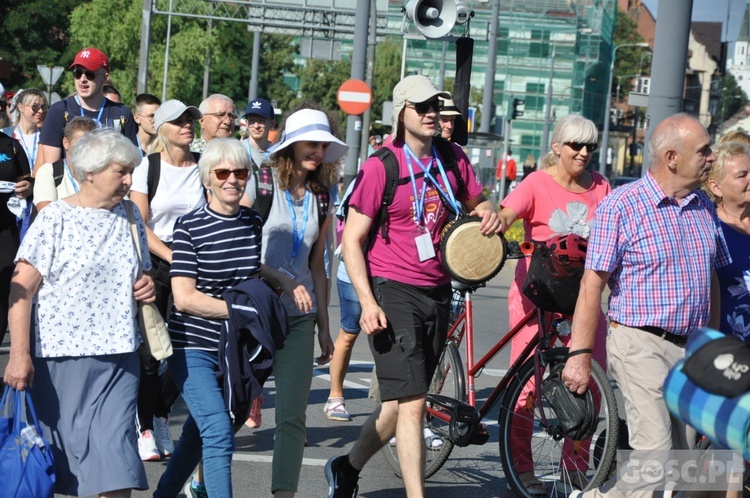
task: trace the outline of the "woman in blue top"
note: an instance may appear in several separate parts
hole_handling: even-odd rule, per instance
[[[223,321],[228,319],[227,303],[221,298],[223,293],[248,279],[262,276],[298,300],[311,303],[310,296],[290,279],[270,269],[261,268],[261,219],[257,212],[240,205],[250,171],[250,157],[239,142],[233,139],[214,139],[208,144],[199,161],[200,177],[211,197],[210,203],[180,217],[175,225],[172,253],[171,279],[174,302],[168,326],[175,354],[168,358],[169,368],[190,412],[184,425],[182,435],[154,494],[155,498],[166,497],[175,498],[199,461],[203,458],[205,485],[208,496],[232,498],[231,461],[234,450],[234,431],[222,392],[222,386],[216,375],[219,369],[218,342]]]
[[[720,285],[721,295],[720,330],[725,333],[734,335],[746,342],[750,342],[750,144],[750,137],[744,134],[744,143],[738,141],[721,143],[713,149],[717,157],[704,188],[716,205],[721,228],[732,258],[732,263],[716,270]]]

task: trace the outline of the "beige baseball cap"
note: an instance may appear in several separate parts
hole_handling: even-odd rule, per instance
[[[394,87],[393,94],[393,110],[392,121],[394,132],[394,136],[398,136],[399,116],[407,101],[414,103],[420,103],[432,99],[436,96],[446,99],[451,99],[450,93],[439,91],[435,85],[427,77],[420,75],[412,75],[404,78]]]

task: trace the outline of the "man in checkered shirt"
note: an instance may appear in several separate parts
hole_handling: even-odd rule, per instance
[[[719,320],[711,315],[711,310],[718,310],[718,282],[714,270],[731,262],[714,207],[706,195],[697,188],[705,181],[716,158],[711,148],[711,139],[701,123],[689,115],[677,114],[666,119],[657,126],[649,141],[651,167],[642,179],[614,191],[597,207],[589,240],[585,269],[572,326],[571,355],[563,373],[563,379],[572,391],[584,393],[589,383],[591,351],[605,283],[611,288],[608,314],[610,321],[607,343],[609,373],[616,379],[623,395],[631,447],[637,450],[687,449],[689,440],[685,424],[671,418],[663,399],[662,387],[668,372],[684,355],[684,344],[691,331]],[[582,495],[587,497],[626,496],[625,492],[612,482]],[[651,496],[651,491],[636,493],[629,489],[627,496]]]

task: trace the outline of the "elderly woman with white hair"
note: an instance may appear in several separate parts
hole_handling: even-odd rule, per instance
[[[551,150],[541,161],[542,168],[532,173],[511,192],[502,202],[500,215],[504,233],[518,218],[523,220],[526,241],[546,242],[553,237],[575,235],[587,240],[596,207],[612,189],[605,178],[596,172],[587,170],[588,163],[597,147],[598,135],[596,124],[578,114],[570,114],[557,121],[552,135]],[[528,271],[531,257],[519,260],[508,297],[508,304],[510,327],[514,327],[534,308],[534,304],[521,292]],[[524,461],[515,462],[527,490],[532,494],[546,495],[549,489],[534,475],[531,452],[513,451],[519,455],[527,455]],[[519,332],[512,340],[510,358],[511,365],[522,352],[531,339],[538,333],[538,324],[534,320]],[[600,339],[595,342],[597,346],[593,356],[601,365],[605,364],[604,338],[606,323],[604,316],[600,314],[597,334]],[[589,468],[582,455],[575,457],[567,453],[563,458],[562,470],[575,476],[575,470]],[[527,438],[517,437],[514,444],[530,444]],[[566,344],[570,336],[561,338]]]
[[[262,220],[256,211],[240,205],[250,174],[250,156],[237,139],[214,139],[206,146],[199,162],[201,180],[211,195],[209,203],[181,217],[175,222],[174,245],[171,273],[174,302],[168,326],[175,353],[167,359],[169,367],[190,413],[183,427],[182,436],[159,483],[153,497],[176,497],[202,457],[207,496],[232,498],[231,463],[234,450],[234,429],[224,396],[221,381],[217,376],[224,358],[219,359],[219,344],[224,322],[229,319],[229,308],[222,295],[246,281],[261,276],[289,295],[301,300],[311,300],[304,288],[282,274],[261,265]],[[241,426],[245,419],[240,417],[237,425]]]
[[[115,497],[129,497],[131,489],[147,489],[148,484],[144,468],[136,449],[136,433],[132,422],[135,416],[140,362],[136,351],[141,341],[136,321],[137,301],[153,302],[154,286],[151,277],[141,272],[150,270],[144,223],[137,211],[125,198],[130,188],[133,169],[141,160],[140,151],[126,138],[112,130],[100,129],[81,137],[71,151],[71,162],[80,187],[79,192],[49,205],[33,223],[16,256],[16,267],[11,285],[11,307],[9,313],[11,340],[10,358],[4,376],[5,383],[17,389],[30,390],[45,437],[52,444],[56,473],[55,492],[77,496],[97,494]],[[136,245],[130,223],[135,223],[140,241]],[[131,219],[126,210],[126,203],[130,204]]]

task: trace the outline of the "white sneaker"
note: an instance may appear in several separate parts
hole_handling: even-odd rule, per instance
[[[444,443],[443,438],[433,432],[429,427],[423,427],[423,435],[427,449],[436,450],[440,449]]]
[[[154,427],[154,433],[156,445],[161,455],[168,458],[174,451],[174,444],[171,438],[168,419],[160,417],[154,417],[153,421]]]
[[[142,461],[160,461],[161,459],[160,453],[157,447],[153,431],[149,430],[145,430],[139,435],[138,442],[138,447],[139,455]]]

